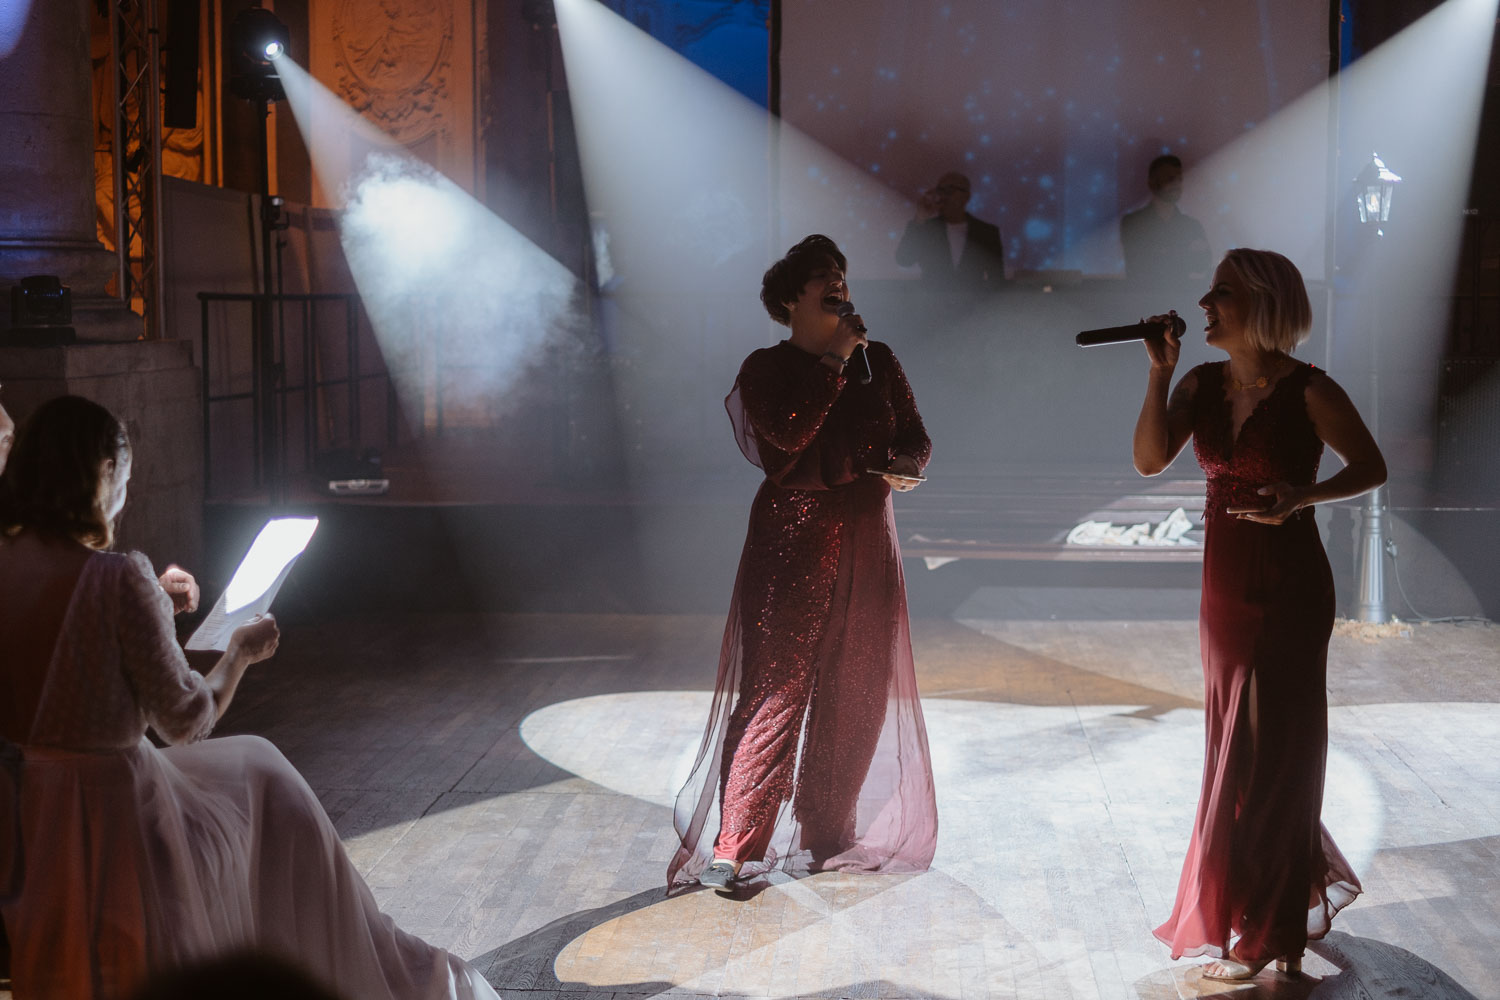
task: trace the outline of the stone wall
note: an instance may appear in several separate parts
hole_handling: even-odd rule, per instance
[[[483,6],[469,0],[312,0],[310,7],[310,71],[322,83],[369,122],[482,201],[479,143],[479,83],[476,73],[476,50],[483,37]],[[349,164],[364,151],[349,149],[334,157]],[[324,205],[327,193],[314,193],[314,204]]]
[[[62,394],[80,395],[100,403],[125,422],[132,444],[132,472],[127,505],[120,522],[116,548],[144,551],[159,569],[173,561],[191,569],[200,564],[203,552],[201,415],[199,377],[186,342],[144,341],[131,343],[91,343],[49,348],[0,347],[0,371],[4,379],[6,407],[20,426],[40,403]]]

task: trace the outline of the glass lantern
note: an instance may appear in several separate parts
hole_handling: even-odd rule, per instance
[[[1372,153],[1372,157],[1354,180],[1354,191],[1361,223],[1372,223],[1381,224],[1389,221],[1395,186],[1401,183],[1402,178],[1390,170],[1377,154]]]

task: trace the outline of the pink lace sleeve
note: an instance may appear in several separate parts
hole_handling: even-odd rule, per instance
[[[208,737],[216,721],[216,705],[203,676],[190,668],[175,635],[171,602],[159,584],[149,561],[141,553],[131,553],[121,575],[119,618],[120,665],[146,722],[169,744],[191,743]]]

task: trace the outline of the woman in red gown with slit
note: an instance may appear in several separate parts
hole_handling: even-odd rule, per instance
[[[1205,681],[1206,761],[1198,809],[1171,919],[1155,931],[1174,956],[1213,956],[1203,975],[1226,980],[1250,979],[1273,960],[1285,971],[1297,971],[1306,941],[1324,936],[1335,913],[1362,891],[1358,880],[1320,822],[1327,740],[1326,653],[1335,610],[1332,578],[1311,507],[1316,503],[1355,497],[1383,484],[1386,472],[1380,451],[1347,396],[1327,374],[1289,355],[1311,328],[1311,311],[1302,278],[1289,259],[1269,251],[1238,249],[1227,253],[1200,305],[1206,313],[1206,343],[1226,351],[1229,360],[1197,366],[1167,396],[1181,341],[1173,334],[1146,342],[1152,368],[1133,443],[1135,466],[1144,476],[1163,472],[1190,439],[1207,479],[1200,641]],[[1344,461],[1344,469],[1319,482],[1317,468],[1325,445]]]
[[[772,318],[792,328],[790,338],[747,357],[726,403],[741,451],[767,475],[754,501],[722,647],[715,696],[692,774],[677,799],[674,821],[681,845],[667,870],[670,887],[700,883],[722,889],[770,869],[911,872],[926,870],[935,850],[936,811],[928,746],[915,683],[899,549],[890,492],[913,488],[931,447],[901,367],[887,345],[866,340],[862,320],[849,309],[844,256],[827,236],[809,236],[766,272],[761,298]],[[863,345],[873,376],[867,385],[858,379],[849,358]],[[719,824],[709,825],[717,801]]]

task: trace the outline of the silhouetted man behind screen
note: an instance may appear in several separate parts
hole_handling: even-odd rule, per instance
[[[1177,207],[1183,188],[1183,169],[1180,159],[1170,154],[1153,159],[1147,171],[1151,200],[1146,206],[1122,217],[1120,227],[1127,279],[1132,286],[1149,289],[1200,287],[1208,281],[1212,265],[1211,253],[1204,229],[1198,221],[1182,213]]]
[[[966,209],[971,193],[970,182],[963,174],[949,172],[939,178],[934,188],[924,192],[918,203],[917,215],[907,226],[895,254],[895,261],[902,266],[919,265],[924,285],[936,291],[971,293],[997,288],[1004,279],[1003,252],[998,228],[967,213]]]

